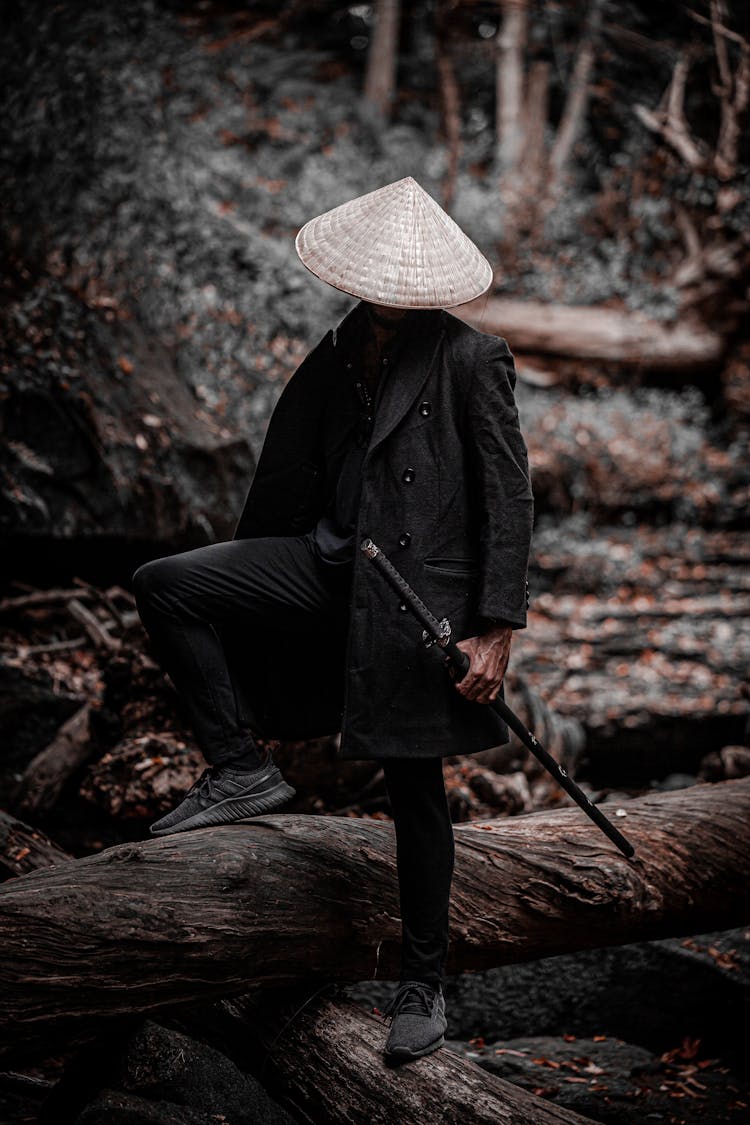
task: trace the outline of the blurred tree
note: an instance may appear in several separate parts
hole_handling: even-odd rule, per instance
[[[549,159],[550,176],[547,182],[548,193],[551,197],[559,193],[563,176],[570,159],[573,147],[580,134],[587,115],[592,73],[594,68],[597,45],[600,37],[604,0],[591,0],[575,58],[570,85],[563,112]]]
[[[697,128],[691,126],[686,110],[690,73],[695,61],[705,57],[705,47],[698,42],[680,48],[675,54],[668,83],[657,109],[636,102],[632,109],[642,124],[663,142],[665,166],[682,165],[688,179],[688,195],[700,188],[705,202],[700,222],[680,196],[674,199],[675,218],[684,242],[684,256],[673,272],[671,282],[683,292],[682,308],[700,308],[705,317],[731,322],[746,311],[750,270],[750,238],[745,224],[738,224],[737,211],[743,200],[747,169],[740,164],[740,142],[750,103],[750,41],[728,26],[729,12],[725,0],[710,0],[708,17],[691,10],[688,15],[700,26],[710,30],[714,58],[709,89],[716,106],[714,136],[701,137]],[[733,289],[740,295],[733,299],[730,295]],[[701,80],[695,76],[692,86]]]
[[[461,112],[460,91],[454,64],[450,50],[450,43],[452,31],[449,22],[450,13],[458,6],[460,0],[443,0],[438,5],[435,17],[435,53],[443,120],[443,129],[448,150],[448,167],[442,190],[442,204],[449,211],[455,196],[456,181],[461,150]]]
[[[499,0],[502,20],[497,37],[496,130],[498,167],[506,183],[514,183],[523,148],[524,133],[523,129],[525,57],[528,35],[528,0]]]
[[[538,213],[559,196],[573,148],[585,124],[597,43],[600,36],[604,0],[591,0],[582,28],[555,140],[548,151],[545,142],[545,131],[548,124],[550,65],[546,59],[532,59],[527,69],[526,59],[529,54],[530,24],[528,0],[500,0],[501,23],[497,34],[496,123],[496,160],[508,231],[517,229],[519,223],[529,231],[537,224]]]
[[[364,100],[380,118],[389,119],[395,90],[400,16],[400,0],[378,0],[376,8],[376,17],[375,30],[369,52],[364,87]]]

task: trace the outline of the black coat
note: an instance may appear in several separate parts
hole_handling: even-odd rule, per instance
[[[533,523],[533,501],[527,455],[514,397],[516,375],[512,353],[504,339],[476,330],[444,310],[421,310],[385,379],[363,468],[356,545],[368,535],[381,547],[435,615],[449,617],[456,641],[477,634],[491,617],[504,619],[517,628],[526,627],[527,574]],[[325,635],[301,633],[296,648],[299,671],[290,665],[288,640],[272,633],[254,638],[250,653],[245,638],[243,672],[261,734],[274,738],[310,738],[341,731],[340,757],[347,759],[443,756],[477,751],[509,741],[508,727],[490,707],[464,699],[455,688],[437,646],[425,650],[417,620],[402,610],[381,575],[356,546],[348,614]],[[361,301],[311,351],[287,383],[272,414],[255,474],[232,538],[303,534],[312,528],[325,508],[330,486],[330,464],[335,435],[325,432],[326,405],[350,375],[364,327],[365,310]]]

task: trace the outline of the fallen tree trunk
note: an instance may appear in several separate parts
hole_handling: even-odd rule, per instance
[[[232,1041],[230,1055],[242,1044],[243,1069],[264,1079],[279,1101],[297,1113],[323,1108],[329,1125],[349,1123],[351,1109],[366,1105],[373,1125],[398,1120],[406,1125],[434,1119],[521,1125],[575,1125],[589,1120],[538,1098],[511,1083],[492,1076],[448,1049],[399,1074],[399,1082],[383,1084],[382,1050],[388,1025],[343,995],[341,986],[328,986],[338,990],[336,998],[300,995],[300,988],[284,993],[271,989],[256,1000],[246,994],[223,1002],[215,1009]],[[44,835],[0,811],[0,844],[9,867],[14,863],[18,875],[72,858]],[[206,1008],[198,1012],[205,1031]],[[320,1074],[325,1075],[325,1089],[320,1088]],[[18,849],[27,854],[19,861],[16,856]],[[300,999],[303,1003],[302,1013],[297,1014]],[[283,1035],[283,1050],[278,1049]]]
[[[400,932],[393,826],[373,820],[277,814],[258,818],[246,825],[206,830],[111,848],[101,854],[26,875],[0,887],[0,1035],[13,1029],[16,1051],[72,1037],[92,1021],[123,1014],[151,1013],[193,1000],[243,992],[253,986],[284,985],[310,979],[398,979]],[[730,928],[750,919],[750,889],[743,874],[750,862],[750,778],[629,801],[616,821],[637,848],[636,860],[626,861],[577,808],[455,827],[457,850],[447,971],[475,970],[579,949]]]
[[[636,365],[649,369],[682,371],[700,369],[719,363],[724,350],[723,338],[703,325],[683,317],[673,328],[635,311],[630,313],[592,306],[568,306],[498,298],[483,303],[478,300],[475,308],[468,307],[460,318],[486,332],[501,335],[511,341],[513,351],[541,352]]]
[[[41,832],[33,828],[0,809],[0,873],[10,876],[19,876],[35,870],[71,860],[71,856]]]
[[[244,1047],[243,1067],[263,1077],[263,1083],[274,1098],[300,1120],[324,1121],[329,1125],[346,1125],[365,1116],[372,1125],[422,1125],[426,1122],[460,1122],[469,1125],[571,1125],[591,1120],[562,1108],[493,1075],[446,1047],[414,1063],[391,1072],[383,1065],[382,1049],[389,1029],[385,1021],[343,996],[300,996],[297,990],[284,1004],[275,992],[257,1002],[245,997],[222,1005],[231,1016],[228,1029]]]

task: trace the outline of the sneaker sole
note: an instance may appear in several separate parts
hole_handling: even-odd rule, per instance
[[[256,816],[276,809],[296,795],[296,790],[284,780],[270,789],[256,794],[250,794],[229,798],[176,824],[162,829],[150,830],[152,836],[162,836],[204,827],[235,823],[244,823]]]
[[[385,1056],[386,1060],[410,1060],[419,1058],[432,1052],[445,1044],[445,1036],[441,1034],[440,1038],[418,1051],[411,1051],[407,1048],[397,1048],[392,1051],[386,1051]]]

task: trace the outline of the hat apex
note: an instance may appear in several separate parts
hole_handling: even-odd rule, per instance
[[[485,293],[494,279],[491,265],[473,242],[411,175],[342,204],[309,220],[297,233],[294,246],[302,262],[314,275],[338,289],[363,300],[388,306],[412,308],[444,308],[462,304]]]

